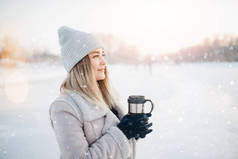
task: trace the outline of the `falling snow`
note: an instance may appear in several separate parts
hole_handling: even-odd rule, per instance
[[[151,119],[153,123],[153,132],[144,139],[138,140],[137,145],[137,159],[152,158],[168,158],[185,159],[189,158],[208,159],[212,158],[221,159],[237,159],[238,135],[238,63],[207,63],[207,64],[153,65],[150,72],[149,67],[119,66],[109,66],[113,86],[117,89],[121,97],[123,106],[127,107],[127,96],[134,94],[142,94],[154,101],[155,107]],[[50,103],[58,94],[58,89],[66,74],[61,66],[49,66],[41,64],[33,66],[27,65],[22,68],[21,74],[28,85],[28,94],[25,102],[16,104],[12,100],[15,98],[9,98],[4,89],[5,77],[14,70],[0,70],[0,98],[1,104],[5,106],[0,108],[0,158],[6,159],[17,158],[43,158],[47,159],[54,158],[59,158],[59,149],[53,132],[50,123],[48,108]],[[21,82],[21,78],[16,78],[16,82]],[[38,157],[34,154],[41,154]],[[57,122],[52,120],[53,124]],[[70,145],[66,148],[69,149]]]
[[[81,88],[87,88],[87,85],[80,85]]]

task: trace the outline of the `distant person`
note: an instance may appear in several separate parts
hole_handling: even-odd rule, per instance
[[[65,70],[68,72],[67,78],[61,84],[59,96],[51,103],[49,111],[51,121],[51,125],[55,133],[57,142],[59,146],[61,159],[135,159],[135,145],[138,138],[143,138],[153,130],[148,128],[153,124],[148,122],[149,118],[151,114],[132,116],[128,114],[125,115],[122,107],[117,101],[109,84],[104,48],[100,41],[92,34],[79,31],[73,29],[65,26],[63,26],[58,29],[59,41],[61,48],[61,55]]]

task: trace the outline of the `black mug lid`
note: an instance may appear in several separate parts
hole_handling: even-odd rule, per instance
[[[129,95],[128,102],[129,103],[145,103],[145,96],[141,95],[131,95],[130,97]]]

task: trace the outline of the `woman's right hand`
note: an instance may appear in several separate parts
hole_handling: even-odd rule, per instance
[[[152,123],[148,123],[149,117],[151,117],[151,113],[146,113],[148,114],[128,114],[123,117],[118,125],[117,125],[120,130],[126,135],[128,139],[134,138],[138,139],[139,137],[143,138],[148,134],[152,132],[152,129],[148,129],[152,126]]]

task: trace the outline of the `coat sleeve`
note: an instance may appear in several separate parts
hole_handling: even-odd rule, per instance
[[[93,143],[89,145],[85,137],[83,126],[83,122],[79,114],[75,112],[72,106],[64,101],[54,101],[51,105],[49,112],[50,113],[51,125],[55,133],[56,137],[60,150],[62,159],[119,159],[123,159],[128,158],[131,153],[130,142],[123,133],[120,129],[115,126],[111,127],[107,132]]]

